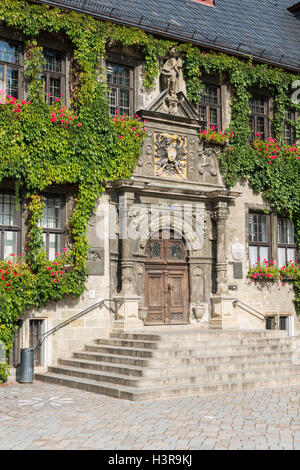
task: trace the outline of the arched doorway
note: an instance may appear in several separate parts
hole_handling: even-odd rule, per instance
[[[187,253],[185,243],[172,231],[158,230],[148,241],[146,249],[147,258],[145,264],[145,302],[148,309],[145,324],[184,324],[188,322],[189,296]]]

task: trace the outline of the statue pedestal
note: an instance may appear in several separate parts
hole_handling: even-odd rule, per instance
[[[114,299],[120,302],[117,312],[116,317],[112,325],[112,331],[114,332],[130,330],[143,329],[144,325],[143,321],[139,319],[138,314],[138,310],[139,302],[141,298],[134,294],[121,294]]]
[[[235,314],[233,305],[234,297],[229,296],[224,294],[218,294],[211,298],[212,315],[209,324],[209,329],[239,329]]]

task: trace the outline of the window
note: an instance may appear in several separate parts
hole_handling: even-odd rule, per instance
[[[106,66],[107,73],[108,97],[108,101],[111,115],[115,115],[117,110],[120,115],[132,115],[133,109],[133,68],[123,65],[108,62]]]
[[[269,135],[268,128],[269,124],[268,111],[268,99],[264,97],[254,96],[250,101],[251,116],[250,117],[250,127],[252,131],[252,139],[254,140],[256,137],[256,133],[261,134],[261,139],[266,140]]]
[[[221,130],[221,91],[219,86],[210,85],[206,84],[202,96],[201,101],[198,107],[199,116],[202,122],[202,129],[204,130],[210,127],[214,126]]]
[[[59,195],[47,195],[43,211],[43,215],[41,221],[41,226],[43,229],[43,235],[45,250],[47,254],[49,260],[54,260],[56,252],[61,252],[64,246],[65,218],[65,202],[63,197]]]
[[[65,71],[65,61],[63,55],[57,52],[50,50],[44,50],[44,54],[46,62],[45,68],[43,72],[44,87],[44,91],[47,97],[47,100],[51,105],[55,98],[61,99],[61,95],[65,94],[64,93]]]
[[[278,228],[278,263],[279,267],[286,265],[291,259],[294,263],[296,260],[296,247],[295,232],[293,223],[290,219],[279,217],[277,222]]]
[[[296,118],[295,112],[288,110],[286,114],[284,125],[284,138],[287,143],[291,145],[295,144],[296,136],[296,131],[295,126]]]
[[[21,250],[21,214],[20,210],[17,210],[16,204],[16,200],[15,195],[8,192],[0,192],[0,229],[1,233],[0,246],[0,257],[2,260],[9,257],[11,253],[18,255]]]
[[[270,240],[270,219],[268,215],[257,213],[249,213],[249,227],[248,231],[249,235],[249,256],[250,266],[255,265],[259,257],[263,261],[264,259],[269,260]]]
[[[10,95],[16,98],[20,98],[20,70],[21,68],[20,63],[21,59],[19,46],[5,40],[0,40],[0,89],[6,91],[6,95]]]

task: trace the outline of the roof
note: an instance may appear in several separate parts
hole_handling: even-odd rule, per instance
[[[134,26],[167,37],[183,41],[190,41],[197,44],[226,52],[244,55],[249,54],[255,59],[300,71],[300,17],[287,9],[296,3],[291,0],[215,0],[215,8],[192,0],[55,0],[33,0],[49,5],[62,7],[93,15],[97,18]]]

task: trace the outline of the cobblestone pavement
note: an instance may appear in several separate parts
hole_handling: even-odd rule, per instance
[[[45,383],[37,382],[30,384],[0,385],[0,449],[122,449],[127,450],[158,449],[296,449],[300,450],[300,387],[286,387],[234,393],[230,392],[203,396],[140,402],[131,402]]]

